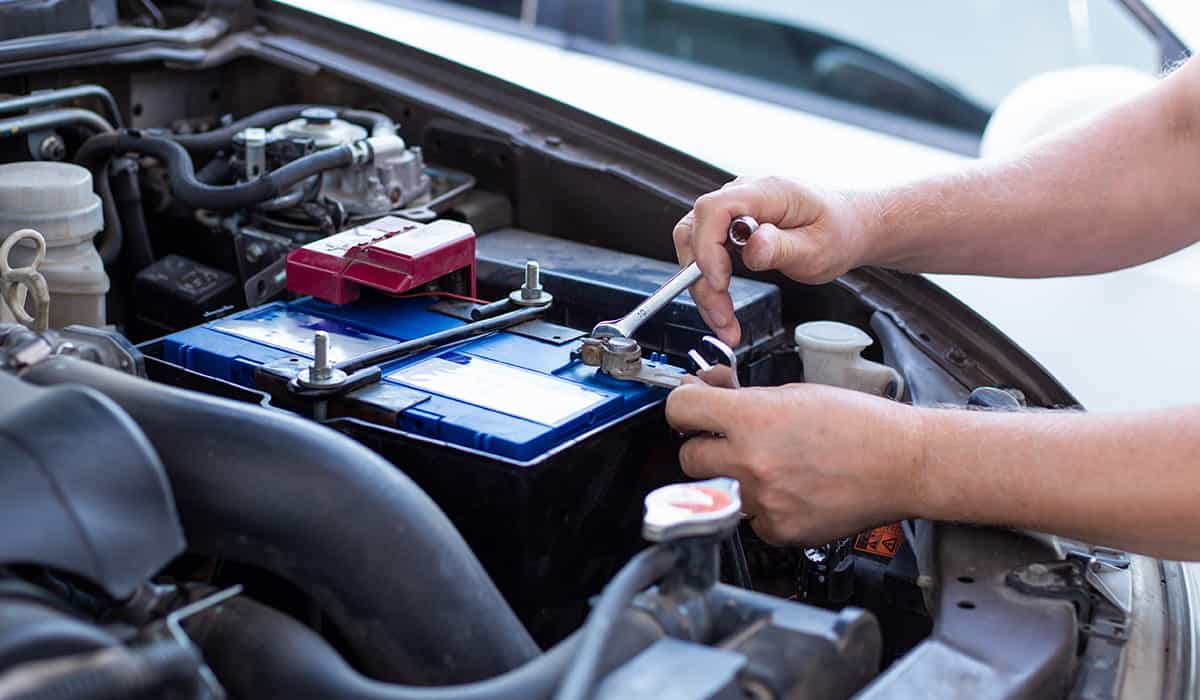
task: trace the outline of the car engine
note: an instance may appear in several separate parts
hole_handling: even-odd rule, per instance
[[[1053,548],[1013,533],[921,522],[888,523],[819,547],[776,547],[761,541],[741,518],[735,481],[687,482],[676,460],[682,439],[663,420],[664,397],[683,375],[721,364],[741,386],[818,380],[909,402],[999,409],[1070,404],[1070,396],[999,335],[920,281],[876,270],[810,290],[742,270],[729,288],[745,340],[733,350],[712,339],[689,295],[676,296],[628,338],[593,339],[593,327],[629,312],[679,271],[670,258],[669,227],[709,182],[681,172],[708,170],[627,134],[623,146],[654,156],[642,170],[604,152],[597,126],[576,115],[596,141],[533,131],[498,133],[506,118],[455,99],[440,103],[416,85],[367,84],[350,65],[311,67],[319,51],[288,50],[288,14],[270,30],[205,13],[157,33],[146,47],[232,42],[233,56],[189,58],[182,48],[159,65],[135,57],[98,68],[85,59],[0,71],[0,386],[0,443],[0,697],[132,697],[551,698],[899,697],[921,686],[917,658],[956,668],[978,662],[945,640],[969,632],[975,607],[1033,631],[1020,650],[1025,664],[997,683],[1033,693],[1064,694],[1077,662],[1078,601],[1032,594]],[[1104,599],[1088,597],[1087,616],[1111,614]]]

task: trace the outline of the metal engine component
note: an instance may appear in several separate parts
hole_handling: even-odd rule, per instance
[[[365,128],[341,119],[336,118],[336,111],[322,107],[315,107],[304,110],[301,117],[273,127],[269,132],[272,137],[278,139],[312,139],[316,148],[321,149],[347,144],[367,138],[369,134]]]
[[[317,150],[366,141],[374,155],[369,162],[324,173],[319,194],[337,202],[353,217],[378,216],[415,202],[429,193],[432,182],[424,169],[424,162],[420,147],[410,147],[398,136],[387,134],[369,136],[366,128],[338,118],[333,110],[325,108],[310,108],[301,117],[273,127],[268,135],[275,140],[311,140]]]
[[[60,330],[36,332],[15,323],[0,323],[0,369],[19,373],[50,357],[58,355],[74,357],[139,376],[145,376],[144,359],[142,353],[123,336],[114,331],[79,325],[72,325]]]

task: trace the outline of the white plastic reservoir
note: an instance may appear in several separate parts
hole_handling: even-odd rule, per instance
[[[88,170],[73,164],[53,162],[20,162],[0,165],[0,242],[18,230],[30,228],[41,233],[46,243],[46,256],[38,268],[46,280],[50,294],[49,327],[58,329],[71,324],[83,324],[99,327],[105,324],[105,296],[109,288],[109,281],[92,240],[104,225],[100,198],[93,191],[92,176]],[[11,253],[10,264],[14,267],[26,265],[34,258],[35,249],[19,244]]]

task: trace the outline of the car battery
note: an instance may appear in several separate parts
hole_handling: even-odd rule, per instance
[[[663,392],[646,385],[613,379],[571,358],[580,332],[535,321],[535,325],[464,341],[382,366],[382,383],[396,388],[397,420],[393,428],[521,462],[533,461],[588,429],[621,418],[663,398]],[[436,298],[395,299],[378,296],[349,305],[335,305],[310,298],[260,307],[166,336],[162,341],[162,358],[192,371],[252,388],[261,388],[256,369],[291,361],[297,369],[309,363],[316,330],[329,334],[329,357],[334,363],[402,341],[417,338],[462,325],[466,321],[432,310]],[[547,329],[557,329],[557,337],[545,335]]]
[[[565,273],[543,263],[543,284],[556,298],[545,318],[383,364],[378,382],[317,403],[290,395],[282,377],[310,363],[315,331],[327,332],[334,363],[398,341],[426,336],[468,322],[471,304],[432,297],[393,297],[365,288],[357,301],[339,306],[311,298],[257,307],[143,344],[151,379],[216,394],[263,401],[311,416],[370,447],[416,481],[446,512],[540,642],[550,644],[587,616],[585,603],[644,542],[640,535],[643,496],[653,488],[682,478],[677,459],[679,439],[663,418],[666,390],[603,375],[572,357],[597,313],[616,317],[636,304],[638,294],[668,279],[674,265],[565,242],[514,230],[479,237],[481,269],[486,260],[491,276],[523,268],[527,258],[560,260],[583,254]],[[756,342],[779,335],[779,290],[772,285],[737,279],[733,285],[735,308],[756,330]],[[680,347],[705,333],[690,299],[670,307],[647,331]],[[494,299],[520,284],[516,276],[508,289],[487,290]],[[632,279],[609,273],[618,269],[635,274]]]
[[[382,366],[381,381],[322,403],[322,422],[366,444],[411,477],[446,511],[509,600],[544,643],[569,630],[540,628],[534,613],[559,608],[553,620],[582,619],[587,610],[579,606],[639,547],[640,498],[652,488],[680,477],[676,459],[677,440],[661,415],[666,390],[609,377],[571,357],[583,332],[541,320],[435,349]],[[365,292],[357,302],[340,306],[309,298],[257,307],[143,344],[151,379],[224,396],[239,396],[237,386],[270,393],[272,404],[305,412],[304,407],[289,405],[287,388],[270,384],[266,368],[290,365],[294,370],[309,364],[316,330],[328,333],[330,358],[335,362],[390,344],[451,328],[466,322],[440,311],[435,298],[395,298]]]

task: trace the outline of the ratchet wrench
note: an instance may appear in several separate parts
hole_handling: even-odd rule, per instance
[[[622,318],[602,322],[596,325],[590,335],[594,338],[630,337],[651,317],[660,311],[676,297],[701,278],[702,274],[695,261],[674,274],[670,279]],[[739,216],[731,222],[728,232],[728,244],[735,249],[744,247],[758,227],[758,223],[754,218],[747,216]]]

